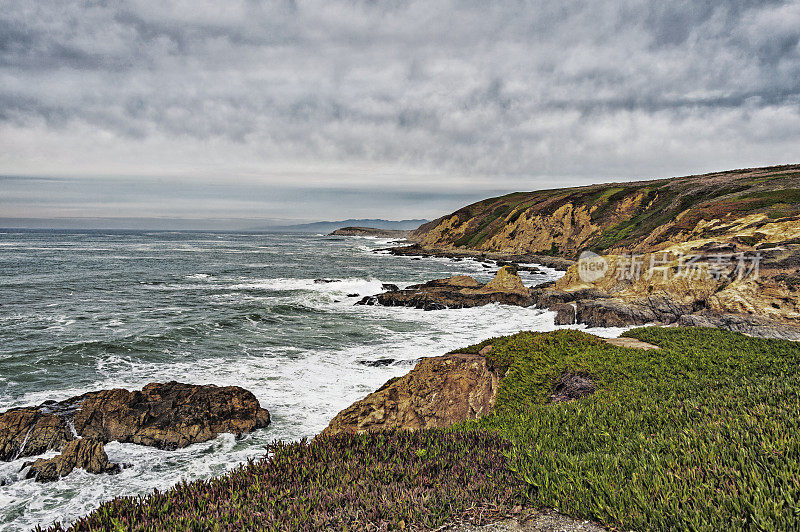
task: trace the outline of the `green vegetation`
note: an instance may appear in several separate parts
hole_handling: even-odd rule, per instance
[[[593,519],[609,526],[640,530],[787,530],[800,528],[800,373],[800,344],[786,341],[758,339],[714,329],[644,328],[625,334],[663,347],[657,351],[619,348],[573,330],[548,334],[526,333],[492,341],[494,358],[513,360],[499,390],[496,413],[474,424],[475,428],[497,430],[512,441],[511,466],[528,486],[528,497],[538,506],[556,507],[565,514]],[[559,376],[568,371],[591,376],[599,391],[572,403],[547,404]]]
[[[455,518],[484,518],[507,513],[522,502],[527,508],[554,507],[565,514],[628,530],[799,530],[800,521],[800,343],[755,338],[715,329],[675,328],[644,328],[630,331],[625,335],[660,346],[661,351],[615,347],[593,336],[569,329],[546,334],[528,332],[488,340],[457,351],[475,353],[492,344],[487,360],[502,376],[494,414],[447,429],[322,437],[312,443],[278,444],[272,450],[274,459],[245,465],[226,477],[205,482],[194,482],[143,498],[124,498],[111,501],[77,523],[76,529],[294,529],[433,529]],[[564,373],[589,376],[598,391],[572,402],[550,403],[555,385]]]
[[[181,484],[165,492],[156,492],[145,497],[118,498],[106,503],[73,525],[72,530],[198,530],[288,530],[295,531],[342,530],[435,529],[457,518],[468,518],[477,523],[484,523],[496,515],[506,514],[524,502],[521,483],[507,466],[508,443],[495,434],[487,432],[447,432],[439,430],[391,431],[358,435],[346,434],[320,437],[311,443],[274,444],[270,449],[272,458],[247,464],[220,478]],[[64,530],[59,524],[50,530]]]

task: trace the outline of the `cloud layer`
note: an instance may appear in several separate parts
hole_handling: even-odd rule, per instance
[[[0,18],[0,172],[16,175],[83,176],[165,176],[212,182],[283,186],[437,188],[457,187],[463,191],[537,188],[615,178],[652,177],[800,160],[800,2],[735,0],[583,2],[430,0],[418,1],[155,1],[6,0]]]

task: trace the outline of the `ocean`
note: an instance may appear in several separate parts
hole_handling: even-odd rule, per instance
[[[114,496],[145,494],[180,482],[220,475],[251,458],[263,456],[267,442],[314,437],[341,410],[393,377],[407,373],[421,357],[434,356],[490,337],[525,330],[554,330],[554,313],[538,309],[495,305],[471,309],[433,311],[354,305],[361,297],[381,292],[382,283],[406,285],[463,273],[485,282],[497,271],[476,261],[392,256],[382,250],[393,242],[387,239],[319,235],[175,232],[33,232],[0,230],[0,410],[67,398],[89,391],[118,387],[138,389],[148,383],[174,380],[196,384],[238,385],[252,391],[272,416],[272,425],[238,440],[231,435],[171,452],[116,442],[105,446],[111,461],[130,465],[118,475],[91,475],[79,469],[57,482],[44,484],[24,479],[19,470],[28,458],[0,464],[0,530],[24,530],[58,521],[69,523]],[[521,274],[527,286],[558,278],[559,273],[544,267],[542,274]],[[617,336],[623,329],[589,330],[604,336]]]

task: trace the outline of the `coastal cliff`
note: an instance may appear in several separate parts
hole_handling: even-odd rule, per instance
[[[713,240],[735,241],[745,247],[754,248],[760,244],[772,244],[800,238],[800,165],[786,165],[648,181],[613,183],[531,192],[519,192],[480,201],[421,226],[410,236],[424,248],[461,249],[515,253],[557,255],[576,260],[584,249],[605,254],[655,251],[690,242]]]
[[[770,326],[800,327],[800,172],[800,165],[787,165],[656,180],[515,193],[475,203],[417,228],[409,237],[416,242],[415,253],[503,254],[534,257],[544,255],[573,260],[553,292],[541,294],[555,305],[584,301],[588,298],[563,295],[589,290],[598,299],[613,300],[600,305],[635,304],[623,314],[639,316],[626,323],[659,322],[722,326],[751,333]],[[583,322],[598,325],[626,324],[617,311],[612,321],[590,318],[598,316],[597,306],[584,305]],[[586,262],[603,270],[598,274],[585,275]],[[791,331],[775,333],[786,338],[792,336]]]

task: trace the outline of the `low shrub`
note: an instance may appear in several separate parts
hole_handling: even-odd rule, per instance
[[[509,468],[504,454],[510,447],[497,434],[479,431],[447,432],[440,429],[322,436],[312,442],[276,443],[270,448],[271,458],[247,464],[220,478],[181,484],[169,490],[142,497],[118,498],[106,503],[71,527],[75,531],[92,530],[346,530],[433,529],[453,520],[483,523],[498,515],[504,515],[523,502],[521,483]],[[63,530],[63,526],[55,525],[51,530]]]

